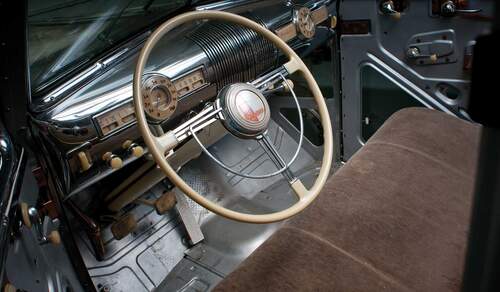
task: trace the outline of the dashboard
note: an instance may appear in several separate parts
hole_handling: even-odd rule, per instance
[[[142,40],[118,49],[116,55],[109,57],[114,61],[102,60],[97,64],[105,68],[104,73],[91,78],[77,77],[49,94],[44,100],[52,100],[55,95],[62,96],[56,104],[37,111],[33,114],[34,133],[59,178],[63,191],[68,197],[78,193],[98,181],[139,159],[143,159],[147,152],[137,128],[132,97],[132,77],[137,56],[146,35]],[[212,100],[223,87],[236,82],[247,82],[255,79],[278,66],[281,60],[278,50],[268,41],[248,29],[225,23],[206,21],[183,26],[171,32],[160,41],[150,57],[145,72],[142,89],[145,111],[149,122],[161,131],[167,131],[198,111],[205,101]],[[295,7],[288,6],[282,1],[259,1],[247,6],[236,0],[234,5],[219,7],[213,4],[196,9],[225,9],[248,17],[267,27],[299,52],[310,52],[312,48],[323,43],[332,36],[330,28],[333,22],[331,17],[333,6],[327,1],[305,1],[303,5]]]

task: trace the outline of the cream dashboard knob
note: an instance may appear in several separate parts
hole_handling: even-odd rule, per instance
[[[130,140],[126,140],[122,145],[122,148],[126,150],[133,156],[137,158],[143,156],[144,152],[144,148],[141,146],[135,143]]]
[[[92,164],[88,156],[85,152],[81,151],[77,154],[80,164],[82,173],[88,170],[92,165]]]
[[[123,162],[121,158],[119,157],[113,157],[110,161],[109,163],[111,168],[114,169],[119,169],[123,166]]]
[[[123,162],[121,158],[114,154],[110,152],[106,152],[103,156],[103,160],[105,160],[112,169],[119,169],[123,166]]]
[[[131,154],[135,157],[139,158],[140,157],[144,154],[144,148],[141,146],[138,145],[131,148]]]

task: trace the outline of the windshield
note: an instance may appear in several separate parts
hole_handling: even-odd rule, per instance
[[[115,1],[73,0],[28,0],[28,42],[31,88],[35,91],[66,73],[98,56],[118,43],[185,5],[188,0],[119,0]]]

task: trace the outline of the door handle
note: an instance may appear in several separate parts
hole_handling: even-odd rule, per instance
[[[414,46],[410,47],[409,47],[406,53],[407,57],[411,59],[419,59],[428,58],[430,62],[434,63],[435,62],[436,62],[438,57],[437,54],[422,54],[421,50],[417,47]]]
[[[407,48],[406,53],[407,58],[415,60],[427,59],[425,63],[435,63],[440,58],[445,57],[450,55],[454,52],[454,48],[453,41],[449,40],[433,40],[433,41],[414,43],[409,44]]]
[[[450,17],[454,16],[459,13],[466,14],[470,14],[477,13],[482,11],[482,9],[457,9],[456,5],[453,1],[449,0],[450,1],[445,1],[441,6],[441,15],[446,17]]]

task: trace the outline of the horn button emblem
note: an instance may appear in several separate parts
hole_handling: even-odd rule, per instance
[[[250,91],[245,90],[238,93],[235,100],[237,110],[239,115],[248,122],[253,123],[257,123],[263,120],[265,114],[265,110],[264,105],[260,98]]]
[[[243,83],[238,83],[226,87],[219,93],[219,97],[223,111],[224,118],[223,122],[226,128],[232,133],[240,137],[247,138],[253,138],[261,134],[267,129],[270,119],[270,110],[267,101],[260,91],[251,85]]]

